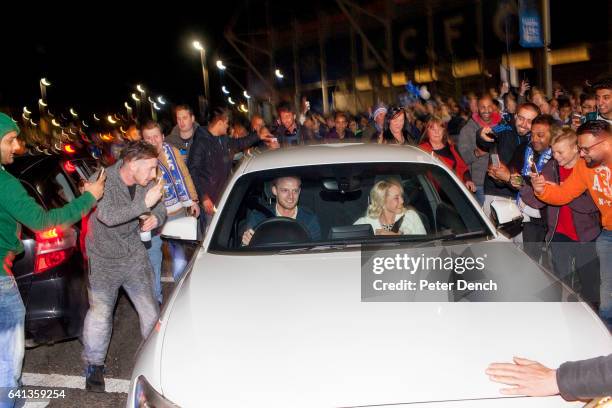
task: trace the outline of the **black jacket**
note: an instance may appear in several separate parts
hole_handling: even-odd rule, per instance
[[[281,146],[283,147],[295,145],[302,145],[313,139],[313,135],[311,135],[307,128],[303,127],[296,123],[295,128],[293,132],[289,132],[282,124],[275,130],[274,134],[278,141]]]
[[[232,139],[227,136],[213,136],[206,128],[202,128],[202,132],[198,132],[194,137],[193,143],[191,147],[187,162],[189,171],[201,201],[206,195],[217,205],[232,168],[232,157],[234,152],[246,149],[258,141],[259,137],[254,133],[240,139]]]
[[[512,159],[517,149],[520,146],[527,143],[529,139],[528,135],[523,136],[519,136],[515,129],[509,125],[505,125],[502,130],[496,133],[497,137],[496,142],[485,142],[478,134],[476,145],[482,150],[489,152],[495,146],[501,162],[508,165]],[[506,197],[515,197],[517,192],[507,184],[497,182],[487,175],[485,178],[484,187],[485,194]]]

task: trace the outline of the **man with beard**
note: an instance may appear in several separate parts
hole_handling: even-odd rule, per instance
[[[499,167],[491,166],[487,174],[498,182],[508,183],[517,190],[525,184],[529,184],[529,177],[534,166],[540,174],[545,165],[552,156],[550,145],[555,119],[550,115],[539,115],[533,120],[531,128],[531,139],[529,143],[521,145],[517,148],[508,166],[502,163]],[[539,210],[524,203],[519,192],[517,202],[523,214],[524,219],[522,235],[514,241],[523,242],[526,253],[537,261],[542,254],[543,245],[547,230],[546,223]]]
[[[517,148],[522,145],[528,143],[531,137],[531,130],[532,122],[540,113],[538,107],[532,103],[524,103],[519,106],[516,113],[514,125],[502,124],[492,128],[488,126],[481,129],[476,142],[478,148],[482,150],[490,153],[491,159],[497,155],[500,163],[507,164],[511,161]],[[510,185],[495,179],[490,172],[485,178],[484,185],[484,190],[485,196],[483,208],[486,215],[490,217],[490,204],[495,200],[501,200],[514,201],[516,197],[516,192]],[[489,169],[500,165],[492,160]]]
[[[531,175],[532,186],[537,197],[545,203],[555,205],[565,205],[587,190],[601,213],[603,229],[596,242],[596,248],[600,261],[600,275],[601,279],[600,294],[601,303],[599,312],[603,320],[612,328],[612,182],[612,130],[610,124],[601,120],[596,120],[585,123],[578,128],[578,147],[583,160],[579,160],[570,176],[560,185],[553,184],[540,175]]]
[[[476,196],[478,201],[482,206],[484,203],[484,186],[487,170],[489,158],[489,153],[477,147],[477,140],[479,130],[486,127],[493,128],[501,122],[501,115],[495,111],[492,99],[490,95],[486,94],[478,99],[478,112],[473,114],[468,122],[461,130],[457,139],[457,148],[461,156],[469,167],[471,176],[476,186]]]

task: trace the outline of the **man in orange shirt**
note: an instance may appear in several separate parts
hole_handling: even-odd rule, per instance
[[[594,120],[581,125],[577,130],[579,151],[582,159],[578,161],[571,175],[560,186],[546,181],[543,176],[533,174],[531,178],[533,189],[539,199],[546,203],[559,206],[567,204],[587,190],[601,213],[603,230],[596,242],[596,248],[600,260],[601,292],[600,316],[612,329],[612,130],[610,124],[602,120]]]

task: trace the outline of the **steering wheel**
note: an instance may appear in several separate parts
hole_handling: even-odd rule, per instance
[[[261,246],[269,244],[281,245],[286,244],[295,244],[309,242],[311,239],[309,234],[303,225],[294,219],[287,217],[273,217],[265,220],[255,227],[249,246]]]

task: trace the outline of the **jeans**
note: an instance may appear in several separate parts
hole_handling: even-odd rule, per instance
[[[555,233],[550,244],[552,258],[553,270],[556,276],[573,288],[578,289],[583,298],[587,301],[593,304],[599,303],[600,295],[600,266],[595,247],[595,242],[584,242],[574,241],[565,235],[559,233]],[[575,288],[573,276],[578,277],[579,288]],[[573,274],[572,264],[574,264],[576,275]]]
[[[15,402],[13,398],[8,398],[8,393],[11,389],[16,390],[19,386],[19,382],[24,354],[24,329],[25,309],[15,279],[11,276],[0,276],[0,388],[0,408],[12,408]]]
[[[183,245],[180,241],[168,240],[169,250],[172,261],[172,268],[174,281],[178,282],[183,274],[188,263]]]
[[[158,233],[157,235],[152,235],[151,246],[147,250],[149,257],[153,270],[153,277],[152,275],[153,282],[154,296],[161,305],[163,299],[162,295],[161,282],[161,271],[163,258],[162,245],[162,241],[161,237]]]
[[[485,199],[484,186],[476,186],[475,196],[477,200],[481,207],[484,205]]]
[[[600,307],[599,312],[600,316],[608,326],[608,327],[612,329],[612,230],[603,230],[597,239],[596,244],[596,248],[600,263],[600,277],[601,281],[600,290]]]
[[[153,296],[152,269],[147,255],[143,248],[143,252],[134,253],[132,258],[108,259],[101,258],[91,255],[90,260],[89,287],[89,302],[90,306],[85,319],[83,333],[83,341],[84,345],[83,358],[87,364],[96,365],[104,365],[106,355],[112,332],[113,314],[118,294],[119,288],[123,287],[137,311],[139,318],[142,338],[145,339],[156,324],[159,313],[159,305]]]

